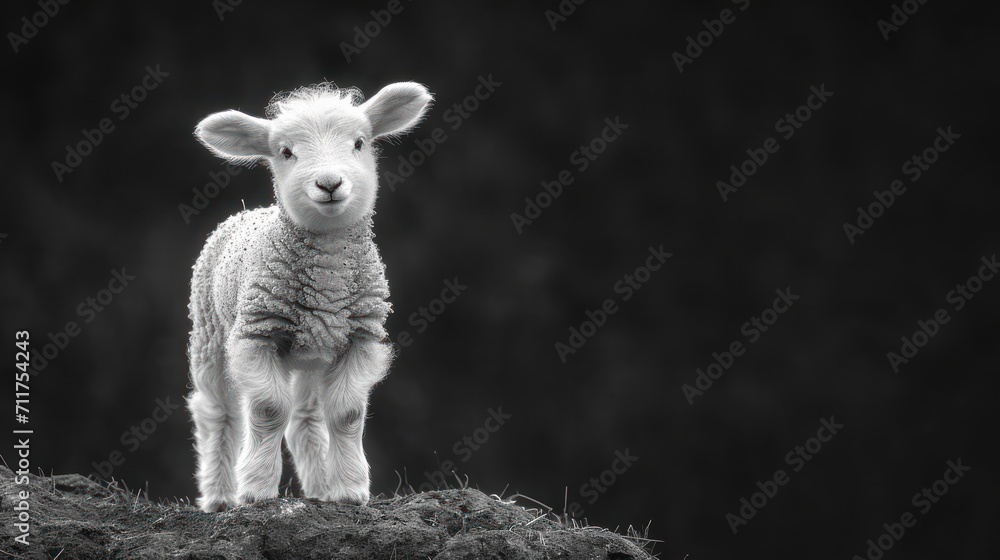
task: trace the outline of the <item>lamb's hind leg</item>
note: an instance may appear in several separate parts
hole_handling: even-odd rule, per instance
[[[282,465],[281,442],[291,403],[290,379],[287,369],[272,347],[256,340],[244,339],[230,341],[227,350],[242,399],[244,423],[242,446],[236,469],[239,502],[246,503],[278,497]]]
[[[329,443],[326,424],[320,400],[322,392],[322,380],[319,374],[309,371],[297,372],[293,384],[293,403],[286,435],[286,441],[291,452],[304,496],[310,498],[325,498],[329,491],[329,479],[327,461]]]
[[[198,505],[206,512],[218,511],[236,503],[235,465],[241,437],[241,419],[237,400],[226,378],[221,345],[212,340],[210,334],[196,329],[190,350],[191,374],[194,389],[186,400],[195,424],[195,446],[197,458],[196,478],[199,491]]]
[[[369,394],[373,386],[386,375],[392,353],[390,344],[364,340],[353,341],[342,359],[327,377],[326,414],[330,440],[329,460],[330,466],[330,490],[327,500],[357,504],[366,504],[370,496],[370,474],[362,443]]]

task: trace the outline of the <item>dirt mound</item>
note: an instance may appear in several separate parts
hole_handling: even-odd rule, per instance
[[[374,501],[366,508],[291,498],[281,498],[241,507],[220,514],[206,514],[187,504],[154,503],[116,488],[109,488],[79,475],[44,477],[30,476],[30,486],[14,484],[14,473],[0,465],[0,510],[4,515],[0,532],[0,554],[3,558],[50,559],[61,553],[60,559],[255,559],[440,559],[648,559],[652,557],[633,542],[617,534],[599,528],[568,528],[550,518],[537,518],[537,513],[471,489],[434,491]],[[15,526],[19,491],[30,490],[29,510],[31,529],[28,548],[13,540],[20,534]]]

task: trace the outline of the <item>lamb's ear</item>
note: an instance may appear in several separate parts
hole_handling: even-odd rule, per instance
[[[433,98],[425,86],[412,82],[400,82],[387,85],[374,96],[360,106],[371,122],[374,138],[404,134],[413,128],[424,115]]]
[[[265,119],[256,118],[234,110],[229,110],[210,115],[200,122],[195,129],[195,135],[207,148],[218,156],[239,161],[253,160],[258,157],[269,157],[273,155],[269,146],[270,122]]]

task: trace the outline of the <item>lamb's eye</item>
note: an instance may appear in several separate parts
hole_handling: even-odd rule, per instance
[[[281,153],[285,158],[286,159],[290,159],[293,155],[292,151],[288,147],[284,147],[283,149],[282,147]]]
[[[360,139],[357,139],[354,145],[354,150],[359,151],[363,148],[364,144],[364,139],[362,138],[358,138]]]

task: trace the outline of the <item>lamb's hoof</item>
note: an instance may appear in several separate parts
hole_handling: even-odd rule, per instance
[[[345,489],[333,492],[327,501],[350,505],[361,506],[367,505],[370,499],[370,493],[367,487],[363,489]]]
[[[262,502],[270,499],[277,498],[277,496],[259,496],[248,494],[239,496],[239,505],[248,505],[253,504],[258,502]]]
[[[199,500],[199,506],[202,511],[208,513],[215,513],[225,511],[231,507],[231,501],[223,499],[216,500]]]

